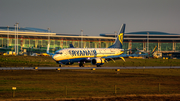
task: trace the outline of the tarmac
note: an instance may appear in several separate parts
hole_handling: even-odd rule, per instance
[[[99,69],[173,69],[180,68],[180,66],[146,66],[142,67],[0,67],[0,70],[54,70],[55,68],[55,70],[59,68],[61,69],[59,70],[64,69],[94,69],[92,68]]]

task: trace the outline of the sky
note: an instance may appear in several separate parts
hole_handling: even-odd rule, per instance
[[[80,30],[83,30],[83,34],[91,36],[98,36],[102,33],[114,33],[114,30],[118,32],[120,27],[124,23],[126,24],[126,28],[125,32],[150,31],[158,31],[163,32],[180,34],[180,8],[179,3],[180,5],[180,0],[0,0],[0,26],[9,26],[13,27],[16,22],[19,22],[19,27],[29,27],[40,28],[45,29],[50,28],[52,32],[60,33],[64,33],[79,34],[80,36]]]

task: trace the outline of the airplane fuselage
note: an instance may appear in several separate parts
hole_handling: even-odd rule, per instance
[[[124,51],[124,49],[110,48],[69,48],[67,49],[63,49],[56,51],[56,52],[53,56],[52,58],[57,62],[61,63],[66,62],[77,62],[84,61],[89,59],[101,57],[112,56],[119,55],[123,53]]]

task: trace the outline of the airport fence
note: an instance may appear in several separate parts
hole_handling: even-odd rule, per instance
[[[135,95],[142,94],[179,94],[180,92],[180,87],[175,84],[170,84],[172,83],[166,84],[155,83],[155,84],[146,85],[142,84],[137,84],[129,86],[130,85],[114,85],[104,86],[102,83],[102,86],[61,86],[56,87],[56,89],[49,87],[43,88],[45,87],[36,87],[36,85],[33,86],[35,87],[28,87],[28,84],[27,87],[15,87],[17,88],[16,90],[12,90],[11,87],[4,87],[0,86],[0,98],[13,98],[11,97],[20,98],[65,98],[84,97],[97,97],[101,96],[102,97],[107,96],[122,95],[137,94]]]

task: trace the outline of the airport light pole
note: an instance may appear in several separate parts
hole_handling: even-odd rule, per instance
[[[50,32],[50,28],[48,28],[48,44],[50,44],[50,34],[49,34]]]
[[[114,31],[115,35],[116,38],[117,35],[117,31]]]
[[[84,48],[82,47],[83,45],[83,30],[81,30],[81,48]]]
[[[14,25],[15,27],[15,55],[16,53],[16,24]]]
[[[8,35],[7,36],[7,48],[9,48],[9,26],[7,26]]]
[[[17,27],[17,56],[18,54],[18,24],[20,23],[16,23]]]
[[[149,32],[147,32],[147,52],[149,52]]]
[[[48,52],[49,53],[50,41],[50,33],[49,35],[50,31],[50,28],[48,28],[48,48],[47,46],[48,50],[47,48]]]

